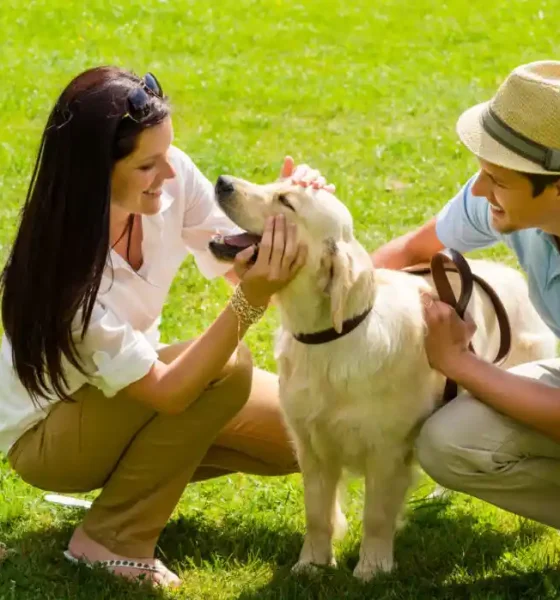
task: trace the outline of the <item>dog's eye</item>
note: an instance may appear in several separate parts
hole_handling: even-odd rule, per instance
[[[285,194],[279,194],[277,198],[279,202],[286,206],[288,208],[295,212],[295,210]]]

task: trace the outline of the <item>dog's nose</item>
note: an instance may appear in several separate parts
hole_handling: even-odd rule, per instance
[[[218,176],[217,182],[215,187],[215,191],[218,196],[225,196],[230,194],[234,192],[234,187],[230,179],[226,176]]]

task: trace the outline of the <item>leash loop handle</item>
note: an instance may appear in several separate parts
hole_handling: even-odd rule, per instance
[[[504,361],[511,349],[511,328],[506,310],[497,294],[488,282],[481,278],[474,275],[466,259],[457,251],[453,249],[448,249],[450,256],[440,252],[433,256],[430,264],[430,268],[435,287],[441,300],[454,308],[460,318],[464,320],[465,312],[472,295],[475,280],[489,296],[495,310],[500,332],[500,344],[497,355],[493,361],[494,364],[499,364]],[[461,289],[459,300],[456,299],[448,279],[446,272],[450,263],[452,264],[451,270],[455,270],[459,275],[461,283]],[[444,393],[444,402],[448,402],[456,396],[458,392],[457,383],[447,378]],[[469,349],[474,353],[474,347],[469,343]]]
[[[430,266],[436,289],[441,300],[454,308],[460,318],[464,320],[465,312],[473,292],[473,275],[470,267],[467,261],[460,253],[453,249],[449,249],[450,257],[443,253],[437,253],[432,257]],[[456,299],[446,274],[445,263],[454,264],[460,277],[461,285],[461,291],[458,301]]]

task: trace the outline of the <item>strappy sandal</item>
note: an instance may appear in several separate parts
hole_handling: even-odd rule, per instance
[[[139,561],[135,561],[123,559],[116,559],[91,562],[83,558],[78,558],[71,554],[69,550],[63,552],[64,557],[69,561],[75,564],[83,564],[89,568],[93,568],[99,566],[106,569],[111,572],[113,569],[123,567],[152,572],[160,574],[166,579],[168,570],[157,558],[155,566]]]

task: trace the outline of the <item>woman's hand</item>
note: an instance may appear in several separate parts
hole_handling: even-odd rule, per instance
[[[316,189],[323,189],[330,193],[335,193],[335,185],[327,183],[325,177],[317,170],[312,168],[305,164],[296,166],[294,159],[290,156],[286,156],[284,162],[279,179],[286,179],[291,178],[292,183],[306,187],[310,186]]]
[[[423,310],[427,329],[425,337],[425,348],[430,366],[447,376],[453,378],[453,371],[470,351],[469,346],[470,341],[476,330],[476,326],[468,314],[465,314],[465,321],[462,320],[451,306],[434,298],[425,292],[421,295]]]
[[[234,270],[240,280],[240,284],[247,301],[254,306],[262,306],[268,303],[271,296],[279,291],[290,282],[305,262],[307,254],[307,247],[303,244],[297,242],[297,233],[295,224],[287,224],[284,215],[267,218],[261,242],[259,245],[258,256],[254,265],[249,264],[256,248],[252,246],[239,253],[234,261]]]

